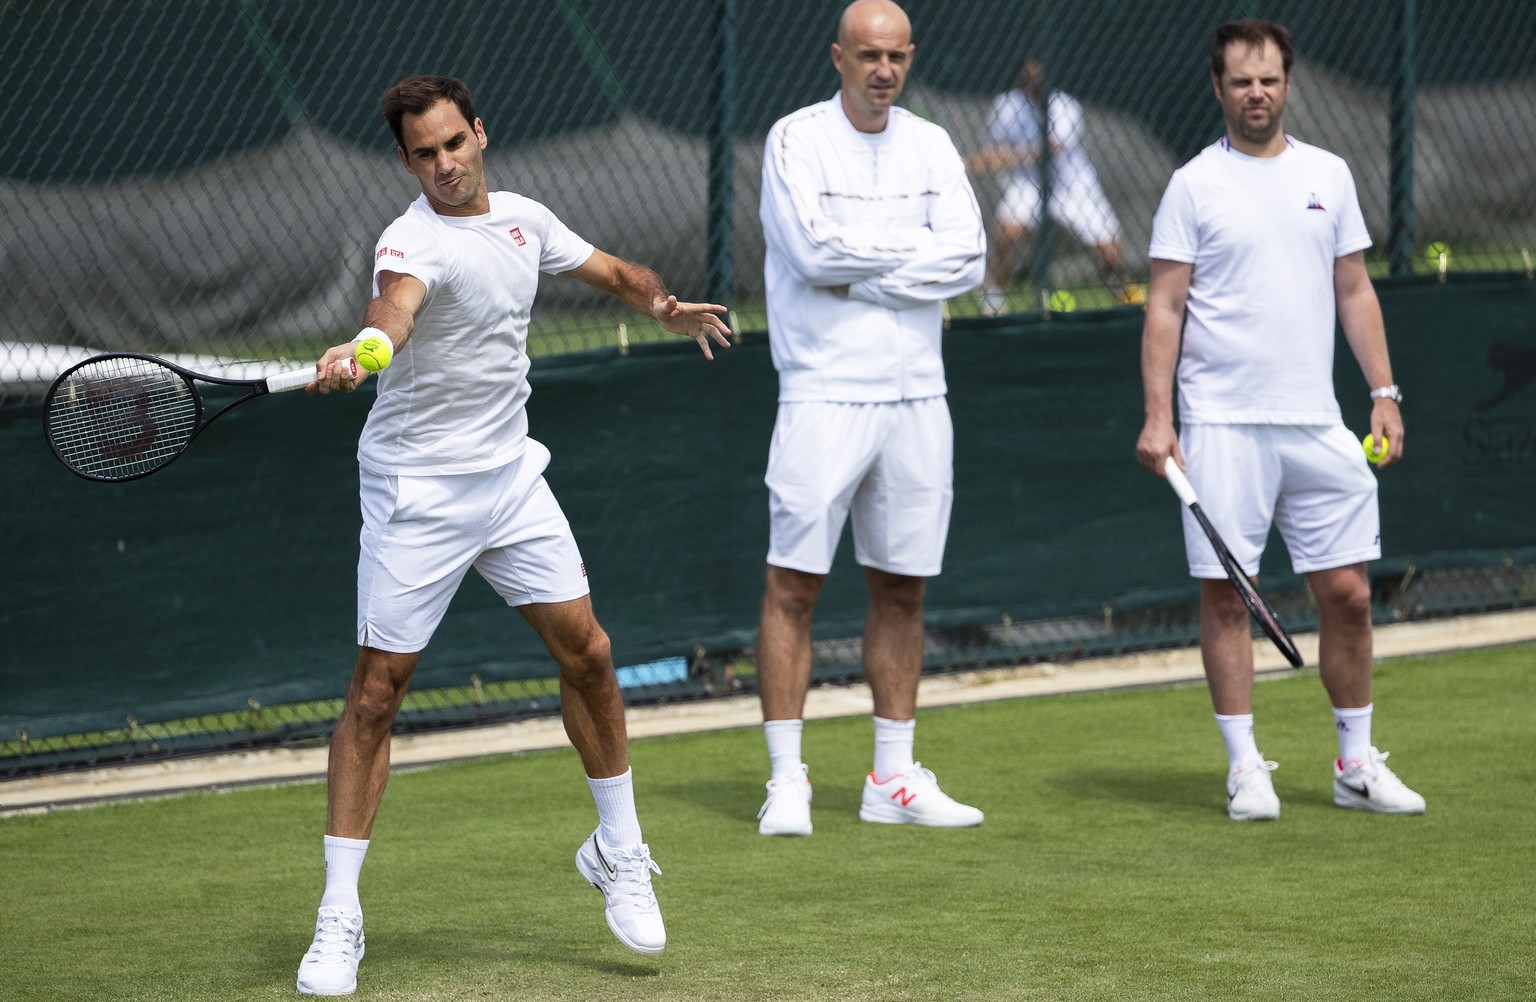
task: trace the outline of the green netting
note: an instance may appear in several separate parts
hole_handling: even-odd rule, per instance
[[[706,0],[400,3],[253,1],[201,4],[152,0],[0,2],[0,80],[13,121],[35,123],[0,137],[0,404],[34,398],[66,360],[92,347],[304,360],[357,326],[377,235],[415,193],[376,111],[377,94],[407,72],[449,72],[469,80],[490,135],[492,181],[545,201],[598,246],[654,265],[685,297],[728,301],[746,330],[763,327],[758,187],[763,135],[777,117],[836,90],[828,55],[837,5]],[[1144,279],[1149,222],[1170,171],[1221,132],[1206,76],[1204,44],[1217,22],[1243,14],[1286,21],[1296,35],[1299,61],[1286,125],[1295,135],[1346,155],[1356,172],[1379,272],[1405,273],[1447,271],[1529,273],[1536,239],[1536,6],[1522,0],[1274,0],[1025,4],[1009,0],[911,0],[918,52],[904,103],[948,127],[963,153],[983,145],[990,97],[1009,87],[1025,54],[1043,58],[1049,85],[1073,94],[1085,105],[1085,144],[1123,226],[1124,258],[1132,279]],[[533,351],[560,354],[616,344],[623,315],[579,282],[551,280],[535,313]],[[1049,290],[1072,290],[1079,310],[1113,304],[1086,251],[1058,226],[1018,266],[1009,308],[1035,313]],[[977,194],[990,214],[1005,179],[977,175]],[[975,296],[950,304],[957,317],[977,312]]]
[[[8,567],[0,593],[0,771],[324,737],[352,669],[357,508],[354,444],[370,399],[366,391],[342,398],[268,397],[229,414],[185,458],[150,480],[106,486],[74,479],[45,450],[36,407],[13,407],[0,418],[0,507]],[[955,320],[945,338],[956,438],[956,504],[945,573],[931,583],[925,661],[931,670],[1188,645],[1197,634],[1174,496],[1135,464],[1132,448],[1141,423],[1138,312],[1120,309],[1035,320]],[[764,335],[753,334],[709,364],[686,346],[599,352],[535,363],[531,430],[555,455],[547,475],[572,521],[631,701],[693,699],[752,689],[754,632],[767,542],[765,467],[776,385]],[[1371,566],[1379,622],[1536,604],[1536,532],[1528,513],[1536,472],[1536,284],[1518,278],[1439,283],[1431,278],[1384,284],[1382,296],[1408,423],[1408,460],[1382,473],[1384,559]],[[420,664],[402,728],[455,726],[554,710],[550,662],[537,637],[472,574]],[[861,576],[844,548],[817,611],[817,677],[828,681],[856,675],[865,596]],[[1262,564],[1266,588],[1293,629],[1314,625],[1312,605],[1274,540]],[[1350,426],[1364,428],[1366,386],[1341,342],[1336,381]]]

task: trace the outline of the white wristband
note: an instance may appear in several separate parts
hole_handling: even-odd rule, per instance
[[[1377,399],[1390,399],[1401,404],[1402,398],[1401,393],[1397,384],[1390,385],[1377,388],[1370,390],[1370,398],[1374,400]]]
[[[354,343],[360,342],[370,337],[376,336],[381,338],[388,342],[393,346],[392,340],[386,332],[376,327],[369,326],[362,329],[354,339]]]

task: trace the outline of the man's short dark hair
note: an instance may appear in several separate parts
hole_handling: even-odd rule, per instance
[[[476,115],[468,87],[463,81],[453,77],[417,75],[405,78],[384,92],[379,99],[383,116],[395,137],[399,148],[404,149],[402,130],[403,117],[407,114],[423,115],[442,100],[452,101],[463,115],[467,123],[473,125]]]
[[[1266,41],[1273,41],[1281,55],[1284,74],[1289,77],[1294,61],[1294,48],[1291,34],[1285,27],[1275,22],[1253,18],[1228,22],[1218,27],[1211,41],[1209,50],[1212,74],[1220,80],[1225,71],[1225,53],[1228,46],[1234,42],[1240,42],[1254,48],[1262,48]]]

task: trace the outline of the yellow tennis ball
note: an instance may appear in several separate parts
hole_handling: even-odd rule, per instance
[[[1445,243],[1438,241],[1430,243],[1426,248],[1425,255],[1431,264],[1438,264],[1442,254],[1448,261],[1450,257],[1450,249]]]
[[[392,344],[388,339],[377,336],[370,336],[357,343],[355,358],[360,366],[370,372],[379,372],[389,365],[392,359],[393,351]]]
[[[1373,435],[1367,434],[1362,441],[1365,454],[1369,462],[1376,464],[1386,458],[1390,445],[1389,439],[1383,436],[1378,448]]]
[[[1067,290],[1056,290],[1049,298],[1050,309],[1054,312],[1070,312],[1076,309],[1077,303],[1074,294]]]

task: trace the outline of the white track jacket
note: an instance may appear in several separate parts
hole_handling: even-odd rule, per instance
[[[946,392],[941,350],[943,301],[979,286],[985,263],[985,225],[958,152],[945,130],[900,108],[893,108],[883,133],[863,134],[851,126],[837,96],[784,117],[772,127],[765,146],[760,213],[766,241],[765,274],[771,350],[780,383],[779,401],[885,402],[941,396]],[[847,285],[846,295],[832,289]]]

